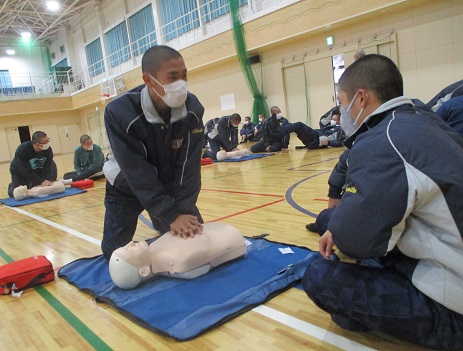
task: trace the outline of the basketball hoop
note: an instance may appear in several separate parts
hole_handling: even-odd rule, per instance
[[[101,100],[101,104],[103,104],[103,106],[106,102],[106,101],[110,96],[110,94],[106,93],[102,94],[100,94]]]

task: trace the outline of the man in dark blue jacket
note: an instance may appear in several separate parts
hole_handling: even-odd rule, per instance
[[[183,59],[179,52],[167,46],[155,46],[146,51],[142,59],[142,76],[145,84],[131,90],[108,104],[105,110],[105,124],[110,146],[110,152],[104,166],[104,172],[107,179],[105,202],[106,209],[102,245],[103,254],[108,260],[114,250],[125,245],[132,240],[136,229],[139,214],[144,210],[148,212],[154,228],[162,234],[170,230],[174,234],[186,238],[202,232],[202,219],[196,203],[201,186],[200,163],[203,141],[203,132],[204,128],[202,120],[204,109],[197,97],[187,91],[187,70]]]
[[[245,143],[249,141],[258,141],[258,139],[254,139],[254,134],[256,126],[256,124],[252,123],[251,118],[250,116],[245,116],[245,121],[240,131],[241,139],[241,143]]]
[[[238,113],[234,113],[233,115],[221,117],[212,130],[208,135],[208,138],[210,146],[210,150],[206,150],[203,157],[210,158],[215,161],[217,158],[216,156],[218,151],[222,149],[228,152],[237,150],[238,142],[238,127],[241,121],[241,117]]]
[[[367,55],[348,66],[339,81],[338,96],[341,107],[341,124],[348,137],[344,143],[350,150],[347,155],[346,186],[339,204],[332,211],[327,230],[320,239],[319,246],[321,256],[310,263],[303,278],[304,290],[317,306],[329,313],[335,323],[349,330],[376,330],[416,344],[435,349],[463,349],[463,300],[460,295],[463,288],[463,212],[460,207],[463,196],[463,139],[431,111],[415,107],[412,100],[403,95],[403,80],[398,68],[389,58],[379,55]],[[334,245],[347,256],[358,259],[356,263],[333,260],[331,254]]]
[[[271,116],[265,120],[262,124],[262,141],[255,144],[250,147],[250,151],[254,153],[265,152],[277,152],[283,150],[281,149],[287,150],[289,145],[290,137],[290,132],[280,133],[278,129],[288,124],[289,122],[286,118],[282,116],[281,109],[277,106],[272,106],[270,109]]]

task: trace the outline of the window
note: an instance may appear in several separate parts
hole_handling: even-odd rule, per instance
[[[0,88],[12,88],[12,84],[11,77],[9,71],[10,70],[0,70]]]
[[[209,22],[213,20],[230,12],[229,4],[229,0],[201,0],[201,11],[202,17],[204,22]],[[248,0],[239,0],[239,6],[242,6],[248,3]]]
[[[103,59],[102,48],[101,49],[100,37],[94,41],[86,46],[86,53],[90,76],[93,77],[102,73],[105,71]]]
[[[153,14],[151,4],[150,4],[130,17],[129,20],[129,26],[132,44],[133,55],[138,56],[144,53],[148,49],[153,46],[157,45]]]
[[[162,29],[165,40],[169,41],[200,26],[199,21],[196,0],[161,0],[160,4],[161,6],[161,16],[163,25]]]
[[[108,31],[105,35],[106,42],[109,59],[109,63],[110,67],[114,67],[119,65],[124,62],[130,59],[130,52],[128,35],[127,28],[125,21]]]

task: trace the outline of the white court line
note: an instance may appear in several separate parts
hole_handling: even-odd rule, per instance
[[[72,229],[66,227],[56,223],[48,220],[44,218],[33,214],[15,207],[9,207],[10,209],[25,215],[46,224],[56,228],[70,234],[80,238],[97,245],[101,246],[101,241]]]
[[[286,314],[264,305],[260,305],[252,310],[260,314],[299,331],[323,341],[340,348],[344,350],[355,351],[365,351],[376,350],[336,334],[329,331]]]
[[[340,348],[351,351],[367,351],[376,350],[356,342],[301,320],[264,305],[260,305],[252,310],[260,314],[299,331],[323,341]],[[87,235],[53,222],[41,217],[15,207],[8,207],[10,209],[25,215],[46,224],[94,244],[101,246],[101,241]]]

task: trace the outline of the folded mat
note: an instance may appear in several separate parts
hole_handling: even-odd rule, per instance
[[[55,194],[42,196],[38,197],[33,197],[27,198],[23,200],[18,201],[13,198],[0,199],[0,203],[2,203],[10,207],[15,207],[46,201],[52,200],[68,196],[84,193],[86,191],[81,189],[73,188],[69,188],[67,187],[64,192]]]
[[[122,290],[114,285],[109,274],[108,264],[103,256],[79,259],[66,265],[59,270],[58,276],[90,295],[98,302],[105,302],[138,324],[157,333],[180,341],[189,340],[213,328],[218,326],[272,298],[300,281],[309,263],[320,254],[305,248],[272,242],[264,239],[248,239],[249,243],[246,256],[224,264],[193,280],[184,280],[158,276],[132,290]],[[278,248],[291,248],[294,253],[284,254]]]
[[[239,162],[244,161],[261,158],[274,155],[273,153],[257,153],[255,154],[250,154],[243,156],[239,158],[232,158],[221,161],[214,160],[214,162]]]

